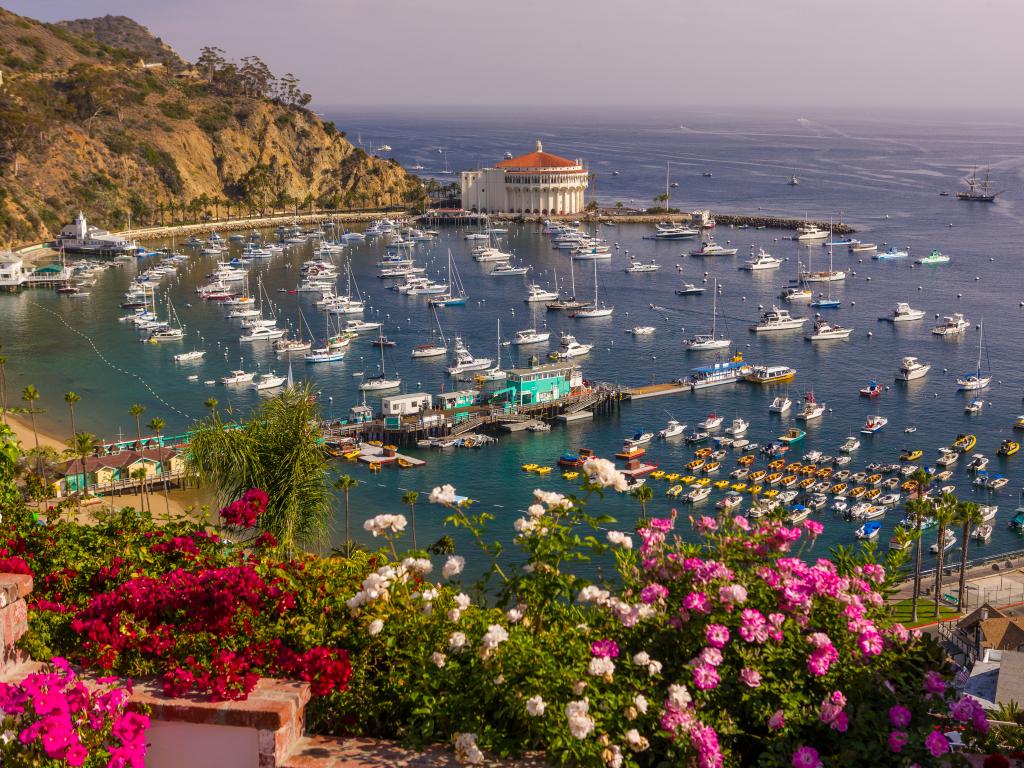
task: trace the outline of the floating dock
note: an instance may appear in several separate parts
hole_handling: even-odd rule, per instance
[[[635,387],[624,388],[623,394],[632,400],[639,400],[658,396],[684,393],[690,390],[688,386],[674,382],[667,383],[659,383]]]
[[[367,464],[380,464],[382,465],[395,463],[400,459],[410,464],[415,467],[423,466],[426,462],[420,459],[398,453],[387,455],[383,447],[372,445],[366,443],[362,443],[358,446],[361,452],[357,460]]]

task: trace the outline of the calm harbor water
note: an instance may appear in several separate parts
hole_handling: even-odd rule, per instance
[[[814,449],[830,454],[874,412],[889,417],[888,427],[873,437],[865,437],[851,467],[896,460],[901,448],[922,448],[929,464],[960,431],[978,434],[978,448],[1011,483],[998,495],[973,490],[963,459],[953,474],[958,493],[1000,507],[992,542],[972,545],[973,557],[1021,547],[1021,539],[1006,528],[1024,478],[1024,454],[1004,460],[994,454],[1023,406],[1024,363],[1019,354],[1024,279],[1017,263],[1021,226],[1024,143],[1019,125],[1007,120],[966,127],[927,119],[893,124],[766,117],[648,115],[605,123],[570,115],[482,117],[384,114],[338,116],[353,138],[392,145],[403,163],[421,162],[429,173],[442,170],[444,155],[453,169],[499,160],[504,151],[527,151],[538,136],[550,152],[584,157],[595,172],[599,199],[643,204],[664,190],[665,160],[672,161],[673,203],[679,207],[839,218],[856,226],[859,239],[910,248],[911,258],[888,264],[836,249],[835,266],[855,273],[831,289],[843,306],[825,313],[855,330],[850,340],[812,345],[799,331],[757,336],[747,329],[810,255],[816,268],[827,268],[827,251],[794,243],[789,232],[719,228],[716,238],[740,249],[737,258],[681,256],[699,243],[645,241],[650,226],[603,227],[599,234],[619,246],[597,267],[601,298],[617,308],[612,319],[576,320],[537,308],[537,320],[553,331],[551,349],[564,329],[596,347],[580,363],[587,379],[632,385],[671,380],[715,358],[713,353],[686,353],[681,340],[711,327],[711,294],[681,297],[673,293],[682,280],[720,282],[719,325],[749,361],[792,365],[796,380],[780,387],[795,400],[810,388],[829,410],[810,426],[799,454]],[[41,290],[0,297],[0,329],[11,391],[33,382],[43,392],[44,423],[67,430],[62,392],[73,388],[80,393],[79,426],[105,436],[135,433],[127,405],[140,401],[175,432],[206,412],[202,401],[211,396],[244,411],[260,399],[254,391],[203,385],[232,368],[286,371],[268,343],[241,345],[236,321],[225,320],[223,306],[198,300],[194,290],[214,268],[214,258],[197,256],[164,285],[188,332],[186,342],[149,345],[119,317],[118,298],[144,263],[104,272],[86,299],[69,300]],[[536,434],[508,435],[483,450],[418,451],[429,462],[421,469],[370,474],[359,466],[338,466],[364,481],[351,495],[357,522],[378,511],[398,511],[402,492],[449,482],[497,516],[493,535],[511,541],[512,523],[534,487],[569,490],[557,471],[542,479],[519,470],[526,461],[552,466],[561,452],[585,446],[609,456],[636,430],[659,430],[670,417],[692,426],[710,411],[751,421],[749,440],[765,443],[795,421],[768,414],[767,406],[779,389],[743,384],[629,403],[609,416]],[[463,231],[444,228],[437,242],[416,246],[417,259],[434,275],[444,272],[450,248],[471,299],[467,305],[439,311],[445,335],[461,335],[476,355],[495,356],[498,319],[504,336],[532,324],[524,283],[568,283],[569,259],[532,225],[511,225],[506,244],[532,270],[528,278],[487,276],[490,266],[473,263]],[[426,298],[400,296],[375,277],[383,243],[368,242],[347,247],[344,256],[369,304],[366,319],[379,319],[399,345],[386,353],[386,368],[401,373],[406,391],[453,389],[441,359],[414,362],[408,350],[431,336]],[[380,356],[367,336],[353,343],[344,362],[314,366],[294,362],[295,375],[315,382],[326,413],[342,417],[359,398],[357,373],[376,373]],[[317,336],[323,336],[323,318],[312,307],[312,293],[288,294],[299,283],[299,266],[311,253],[305,245],[254,267],[280,315],[295,326],[300,308]],[[981,319],[994,380],[981,415],[967,415],[954,378],[975,367]],[[937,193],[960,189],[959,180],[974,162],[991,167],[996,188],[1007,190],[994,205],[965,204]],[[692,451],[681,443],[655,442],[647,453],[666,470],[681,472]],[[973,328],[954,340],[931,335],[936,316],[963,311]],[[903,355],[914,355],[933,366],[927,378],[898,387],[893,378]],[[738,264],[758,246],[787,261],[768,274],[737,271]],[[899,300],[928,311],[924,320],[895,326],[877,321]],[[443,534],[440,511],[423,503],[417,513],[420,543]],[[833,520],[826,510],[825,544],[850,543],[858,523]],[[628,526],[639,511],[635,500],[617,496],[602,503]],[[664,495],[667,484],[654,480],[650,512],[662,514],[678,504]],[[593,294],[593,265],[576,262],[577,295]],[[933,269],[911,264],[935,247],[950,255],[953,262]],[[523,364],[539,348],[502,348],[502,365]],[[200,345],[208,349],[206,361],[175,365],[173,354]],[[663,265],[657,274],[625,274],[629,256]],[[888,386],[881,398],[870,402],[857,394],[870,378]],[[655,335],[635,338],[624,331],[634,325],[656,325]],[[883,521],[883,545],[900,515],[891,511]],[[802,179],[798,188],[785,185],[791,173]],[[794,314],[813,315],[805,305],[795,305]],[[712,510],[717,494],[697,508]]]

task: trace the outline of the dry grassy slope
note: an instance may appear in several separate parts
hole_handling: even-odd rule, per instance
[[[1,97],[7,109],[32,111],[43,129],[30,141],[21,141],[18,151],[0,157],[0,247],[49,237],[80,208],[101,226],[121,227],[133,196],[151,207],[184,202],[203,196],[222,198],[237,188],[237,182],[259,166],[272,167],[273,189],[300,200],[311,194],[316,201],[331,197],[361,206],[400,202],[404,194],[420,185],[398,165],[363,154],[311,112],[285,107],[267,100],[239,97],[227,98],[206,92],[202,84],[159,70],[143,73],[127,60],[100,49],[96,56],[85,55],[96,42],[75,38],[67,31],[22,18],[0,9],[0,59],[14,57],[15,64],[32,54],[35,64],[7,70]],[[86,63],[124,92],[89,123],[67,117],[67,67]],[[203,130],[196,118],[219,109],[227,114],[221,130]],[[134,217],[137,224],[157,220],[156,213]],[[167,108],[184,105],[182,113]],[[17,42],[30,36],[34,43]],[[19,174],[13,174],[15,157]]]

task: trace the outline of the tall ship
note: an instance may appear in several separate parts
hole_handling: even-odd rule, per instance
[[[117,255],[131,251],[134,246],[127,240],[110,232],[88,224],[83,213],[79,211],[74,223],[64,226],[55,241],[55,247],[69,253],[81,253],[95,255]]]
[[[956,193],[956,198],[963,201],[982,202],[994,202],[998,192],[994,192],[987,172],[983,181],[977,178],[975,169],[967,180],[967,189]]]

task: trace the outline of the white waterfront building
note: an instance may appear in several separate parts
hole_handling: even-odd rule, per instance
[[[134,245],[123,238],[108,231],[88,224],[83,213],[79,211],[74,223],[64,226],[55,241],[55,247],[70,253],[81,253],[97,255],[114,255],[130,251]]]
[[[462,208],[483,213],[564,214],[576,214],[584,211],[586,190],[588,186],[588,174],[581,159],[571,160],[546,152],[538,139],[534,152],[506,159],[492,167],[461,172]]]
[[[11,251],[0,252],[0,290],[17,290],[26,282],[27,274],[24,268],[24,264],[23,259],[19,256],[14,255]]]

